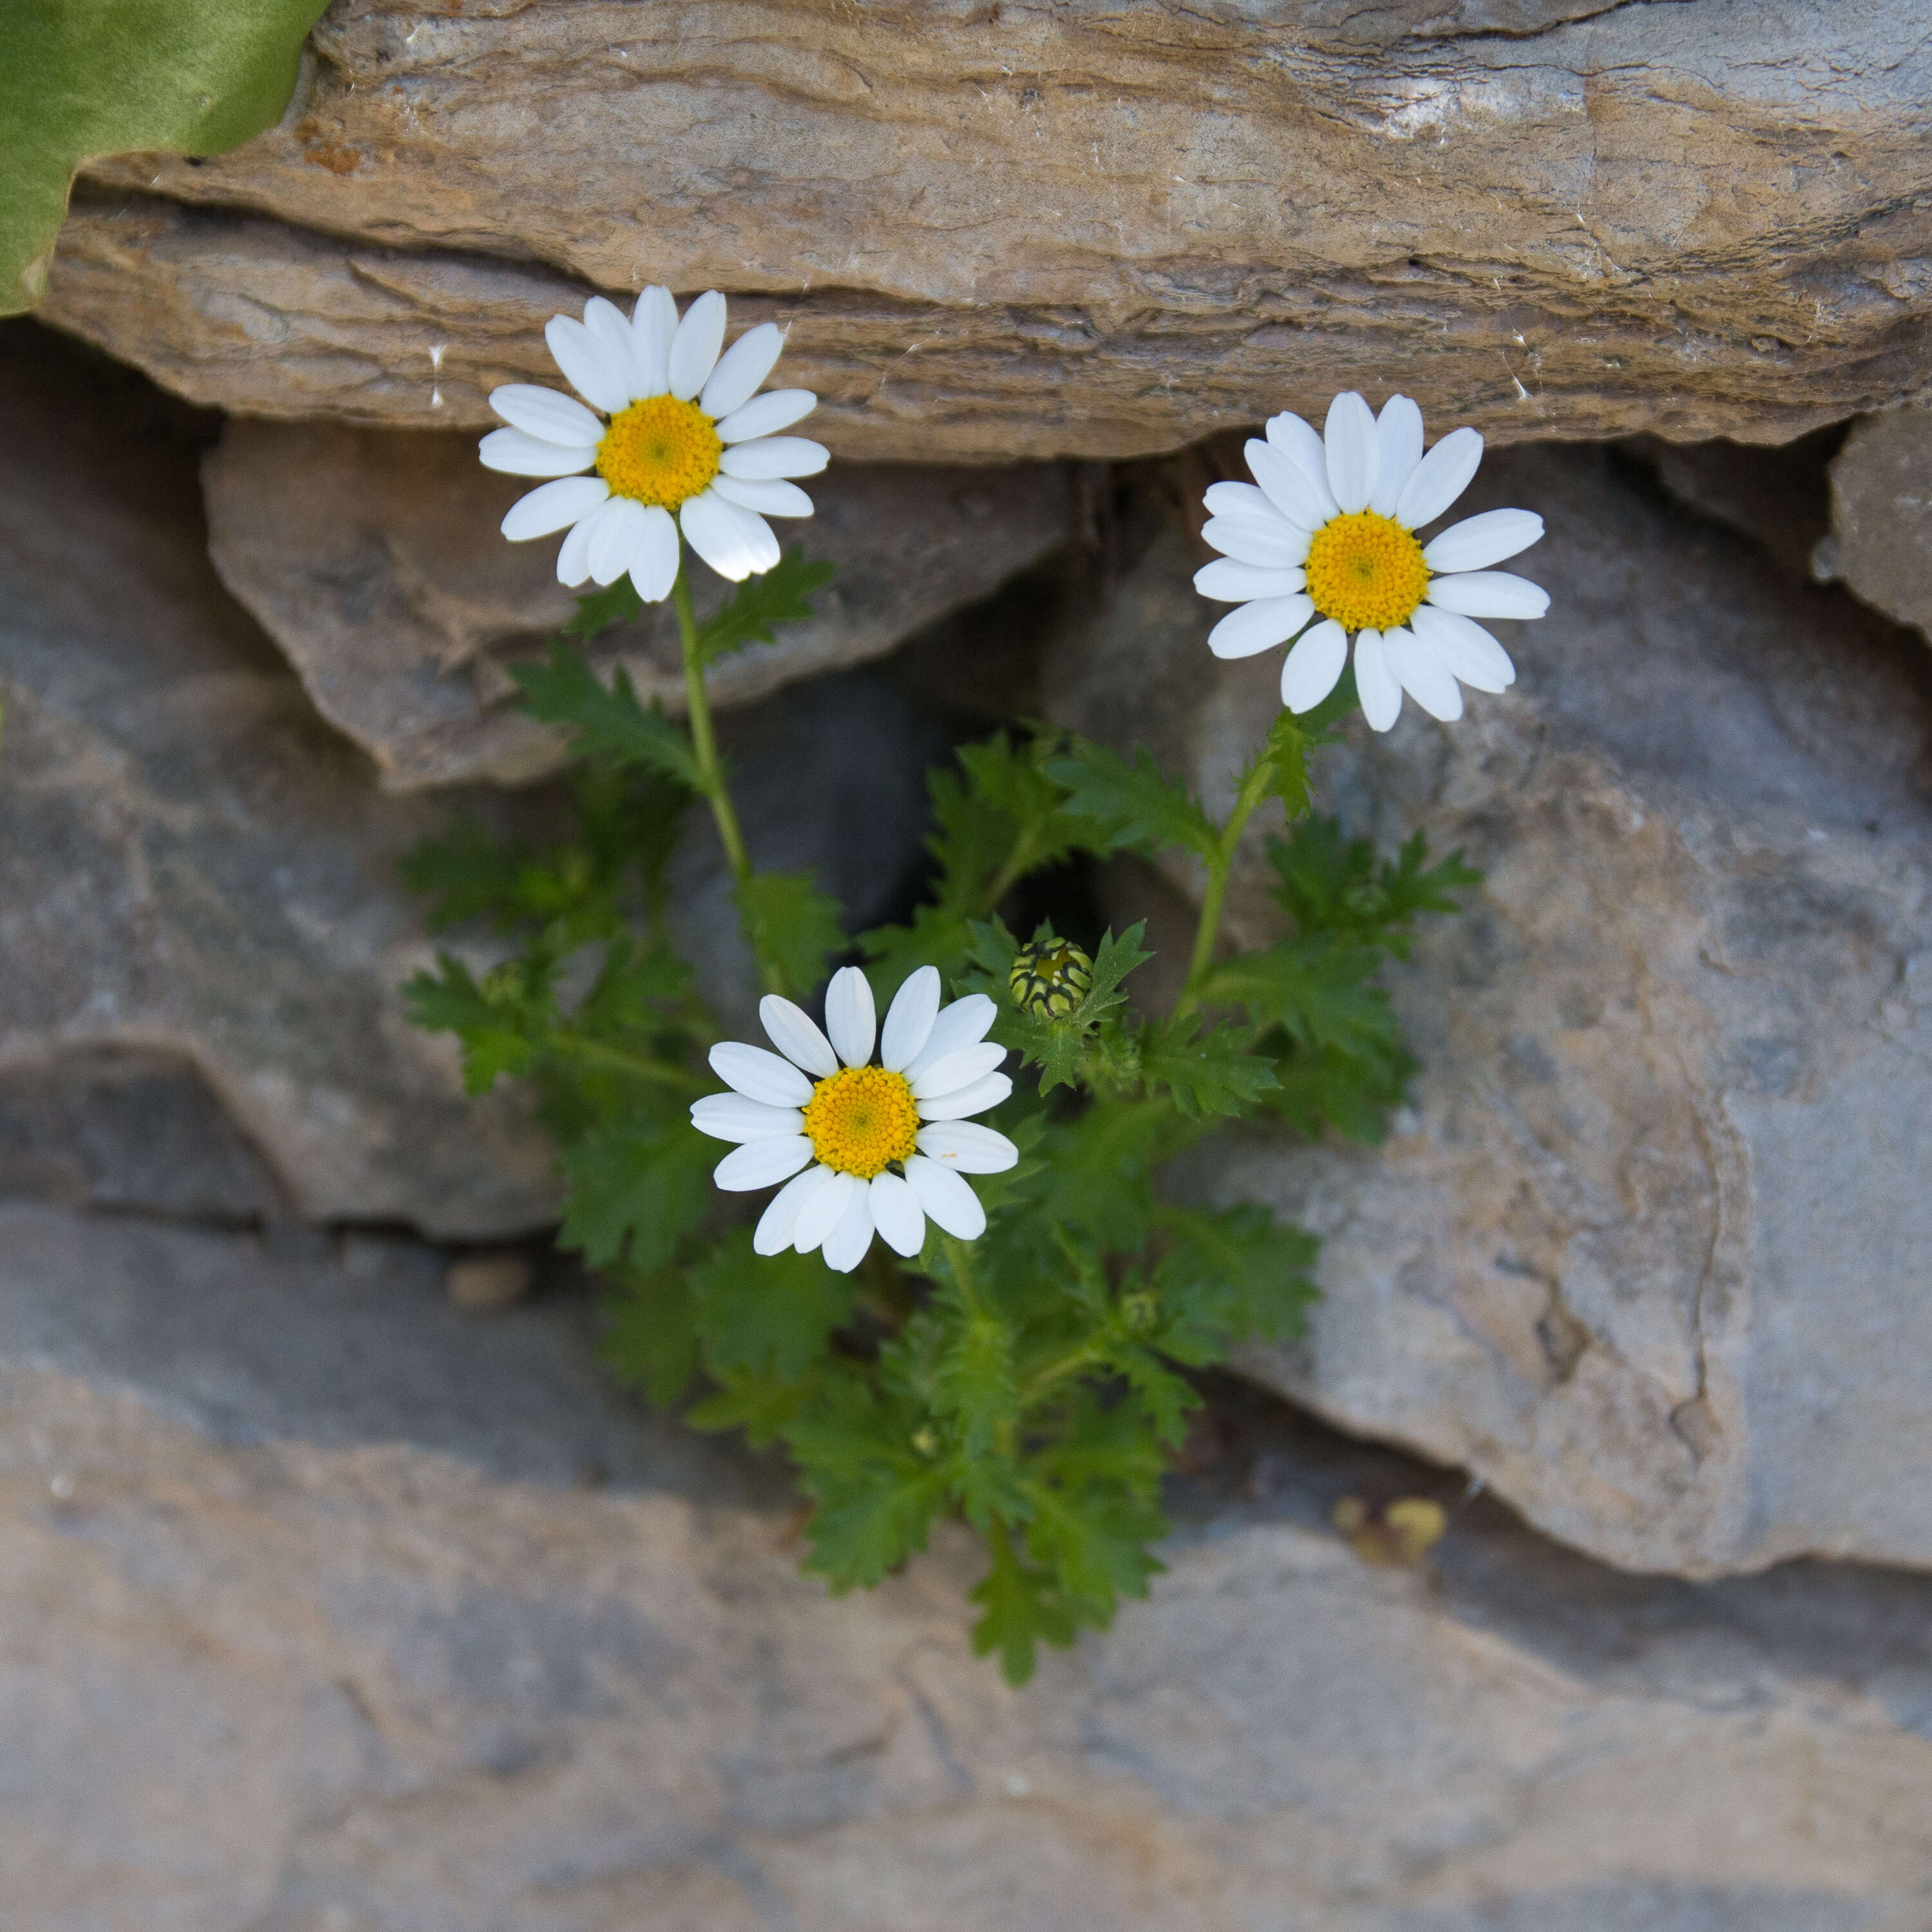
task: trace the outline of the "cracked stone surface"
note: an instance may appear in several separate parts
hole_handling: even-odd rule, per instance
[[[830,10],[787,0],[664,0],[648,8],[560,0],[425,12],[412,0],[338,0],[316,28],[304,86],[280,127],[205,163],[143,155],[97,166],[62,238],[46,314],[191,398],[247,413],[421,426],[479,424],[494,382],[548,373],[539,326],[551,310],[654,280],[734,293],[741,316],[791,324],[790,371],[826,396],[822,434],[843,455],[920,461],[1161,452],[1286,406],[1318,409],[1336,388],[1394,385],[1502,440],[1623,434],[1772,440],[1914,394],[1932,374],[1932,146],[1924,138],[1932,49],[1911,0],[1324,0],[1295,7],[1003,2]]]
[[[398,989],[431,956],[420,904],[396,876],[402,855],[461,811],[526,838],[559,836],[558,799],[476,790],[436,799],[385,796],[364,755],[323,724],[273,647],[225,592],[207,561],[192,430],[147,386],[27,324],[0,334],[0,434],[27,488],[0,500],[0,682],[5,723],[0,805],[0,1191],[165,1211],[404,1222],[439,1237],[478,1238],[539,1226],[555,1215],[551,1148],[511,1090],[477,1102],[463,1094],[452,1043],[411,1025]],[[813,865],[858,925],[878,919],[919,856],[923,765],[935,748],[904,698],[872,674],[819,680],[733,719],[724,740],[745,775],[740,803],[754,854],[782,870]],[[751,982],[715,840],[695,826],[674,862],[676,921],[706,983],[728,1010],[750,1004]],[[171,1162],[149,1136],[183,1135]]]
[[[1076,1932],[1918,1932],[1932,1909],[1932,1582],[1852,1565],[1807,1565],[1708,1587],[1618,1576],[1539,1539],[1486,1502],[1460,1510],[1426,1571],[1367,1568],[1323,1524],[1336,1496],[1457,1481],[1271,1420],[1241,1453],[1242,1504],[1200,1500],[1170,1544],[1152,1597],[1014,1695],[967,1646],[974,1552],[950,1534],[877,1592],[834,1600],[796,1570],[792,1511],[774,1471],[630,1409],[595,1374],[582,1306],[558,1292],[491,1319],[465,1318],[441,1299],[434,1252],[372,1237],[273,1252],[252,1238],[16,1204],[0,1211],[0,1845],[15,1922],[46,1932],[1027,1932],[1047,1924]]]
[[[1932,405],[1921,404],[1874,416],[1856,424],[1831,467],[1831,537],[1819,560],[1826,570],[1868,604],[1932,639]]]
[[[506,663],[541,654],[544,634],[559,631],[576,607],[554,574],[558,538],[512,545],[498,532],[504,512],[532,484],[483,470],[472,436],[232,420],[203,464],[211,556],[223,581],[282,647],[322,714],[369,754],[391,790],[479,781],[523,783],[566,762],[567,736],[523,715]],[[814,517],[780,525],[782,540],[838,567],[838,579],[815,596],[816,617],[719,662],[708,680],[715,704],[740,706],[798,681],[880,658],[920,629],[986,596],[1066,541],[1070,497],[1067,478],[1054,466],[982,469],[838,466],[813,482]],[[642,698],[680,716],[686,706],[674,620],[661,605],[633,626],[605,634],[592,658],[604,676],[622,663]],[[700,567],[694,572],[700,619],[724,601],[724,582]]]
[[[1922,1153],[1932,1124],[1932,679],[1921,646],[1834,590],[1796,587],[1743,538],[1662,501],[1606,452],[1555,449],[1507,452],[1486,464],[1466,506],[1532,505],[1550,528],[1522,567],[1552,592],[1550,616],[1507,629],[1520,681],[1446,728],[1408,708],[1395,730],[1322,755],[1326,806],[1388,848],[1419,826],[1438,851],[1461,846],[1488,876],[1469,915],[1426,928],[1412,965],[1388,976],[1424,1070],[1384,1149],[1243,1141],[1220,1148],[1204,1185],[1274,1204],[1322,1234],[1323,1301],[1304,1349],[1250,1355],[1248,1370],[1344,1425],[1471,1468],[1550,1533],[1620,1565],[1696,1575],[1753,1569],[1802,1551],[1932,1565],[1932,1319],[1922,1259],[1932,1236]],[[1153,544],[1102,616],[1048,670],[1054,716],[1103,735],[1140,737],[1225,808],[1234,770],[1278,709],[1279,654],[1220,665],[1204,650],[1211,614],[1188,584],[1195,558],[1178,530]],[[1237,925],[1256,938],[1270,930],[1257,849],[1232,896]]]

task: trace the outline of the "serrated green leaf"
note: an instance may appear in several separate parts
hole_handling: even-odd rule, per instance
[[[1075,739],[1066,754],[1047,766],[1048,775],[1066,790],[1066,810],[1101,825],[1111,847],[1150,854],[1168,848],[1190,850],[1208,860],[1220,851],[1220,831],[1186,789],[1169,781],[1145,749],[1138,748],[1132,763],[1108,747]]]
[[[500,996],[479,985],[464,962],[440,952],[436,956],[436,972],[417,974],[403,989],[414,1023],[428,1032],[448,1031],[457,1035],[463,1050],[465,1090],[474,1096],[488,1093],[501,1075],[519,1076],[530,1070],[541,1036],[547,1002],[541,988],[532,989],[526,984]]]
[[[1190,1118],[1236,1115],[1251,1108],[1260,1095],[1278,1083],[1270,1060],[1250,1052],[1234,1029],[1220,1027],[1201,1035],[1198,1014],[1148,1029],[1142,1037],[1140,1066],[1150,1091],[1166,1088],[1180,1114]]]
[[[736,896],[745,932],[758,958],[776,962],[790,988],[802,994],[824,979],[828,960],[847,946],[838,903],[818,889],[813,871],[791,873],[758,872]]]
[[[627,574],[608,586],[576,595],[574,613],[563,626],[563,634],[581,636],[587,643],[593,640],[605,630],[635,622],[646,607]]]
[[[722,1377],[740,1371],[793,1381],[803,1376],[823,1352],[830,1335],[850,1318],[855,1289],[854,1276],[834,1272],[818,1254],[800,1255],[789,1250],[768,1257],[754,1253],[750,1228],[733,1229],[690,1273],[696,1320],[707,1367]],[[714,1166],[718,1144],[706,1142],[708,1161]]]
[[[322,0],[13,0],[0,10],[0,315],[20,313],[40,299],[74,173],[86,159],[140,150],[205,156],[226,152],[275,122],[296,86],[301,44],[324,8]]]
[[[1418,1064],[1406,1047],[1397,1042],[1387,1051],[1369,1056],[1350,1054],[1336,1047],[1293,1047],[1276,1061],[1279,1088],[1263,1096],[1263,1104],[1306,1138],[1316,1138],[1329,1126],[1366,1144],[1378,1145],[1386,1136],[1389,1112],[1400,1105]]]
[[[1004,1677],[1016,1689],[1028,1682],[1036,1671],[1037,1646],[1042,1642],[1059,1648],[1070,1647],[1077,1637],[1077,1623],[1060,1598],[1051,1571],[1022,1563],[1003,1535],[989,1542],[992,1568],[971,1593],[971,1598],[982,1610],[971,1634],[974,1654],[982,1657],[998,1652]]]
[[[1480,885],[1484,874],[1465,863],[1460,850],[1430,866],[1424,834],[1418,832],[1404,844],[1394,861],[1379,861],[1367,838],[1346,839],[1336,819],[1314,815],[1295,825],[1287,838],[1270,841],[1268,856],[1280,879],[1274,895],[1304,934],[1330,933],[1381,946],[1401,958],[1407,956],[1410,928],[1421,914],[1452,913],[1459,908],[1458,894]]]
[[[651,1404],[663,1408],[676,1402],[698,1370],[699,1347],[690,1294],[682,1271],[668,1268],[646,1272],[626,1271],[604,1304],[608,1326],[598,1347],[600,1358],[624,1384],[640,1389]]]
[[[622,1120],[588,1132],[562,1156],[560,1164],[570,1185],[559,1245],[580,1252],[593,1268],[627,1258],[638,1270],[648,1271],[670,1261],[683,1237],[700,1222],[712,1203],[710,1174],[724,1150],[697,1132],[681,1116],[637,1122]]]
[[[1176,1360],[1196,1367],[1224,1360],[1236,1344],[1254,1334],[1277,1342],[1293,1340],[1301,1333],[1307,1306],[1319,1297],[1310,1272],[1320,1245],[1315,1238],[1299,1228],[1276,1223],[1265,1207],[1246,1204],[1221,1210],[1169,1207],[1160,1210],[1160,1220],[1172,1244],[1156,1271],[1151,1285],[1162,1322],[1152,1345]]]
[[[659,704],[644,708],[622,665],[615,667],[610,686],[603,684],[580,652],[560,642],[553,644],[548,662],[512,665],[509,673],[524,693],[525,711],[538,721],[570,728],[576,732],[576,749],[583,754],[646,766],[698,794],[706,788],[684,730],[666,718]]]
[[[968,1459],[983,1457],[1018,1419],[1019,1392],[1014,1367],[1013,1335],[1010,1324],[997,1312],[982,1310],[968,1312],[955,1304],[950,1311],[953,1317],[951,1339],[938,1363],[937,1391],[942,1413],[950,1417],[958,1432],[961,1451]]]
[[[739,585],[720,610],[698,628],[698,662],[704,666],[753,642],[772,644],[778,626],[806,620],[815,614],[808,598],[833,580],[836,567],[826,561],[807,561],[801,546],[794,545],[785,551],[778,564],[764,573],[748,578]]]
[[[1203,983],[1201,998],[1208,1006],[1239,1006],[1256,1025],[1278,1024],[1297,1042],[1318,1047],[1333,1046],[1356,1054],[1381,1051],[1400,1040],[1400,1025],[1384,994],[1370,982],[1382,963],[1381,952],[1329,932],[1298,936],[1261,951],[1237,956],[1216,964]]]
[[[948,1485],[942,1465],[914,1445],[910,1416],[850,1372],[828,1379],[824,1398],[787,1425],[784,1438],[800,1469],[801,1486],[817,1504],[806,1531],[813,1549],[804,1567],[826,1576],[836,1594],[856,1586],[872,1586],[926,1544],[931,1520],[945,1507]]]

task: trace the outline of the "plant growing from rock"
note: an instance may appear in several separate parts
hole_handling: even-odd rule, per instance
[[[1431,865],[1418,836],[1389,861],[1313,812],[1307,759],[1369,686],[1372,724],[1387,729],[1406,689],[1436,716],[1454,715],[1456,678],[1497,688],[1512,674],[1500,646],[1418,618],[1427,596],[1462,624],[1486,594],[1454,578],[1534,538],[1527,512],[1490,513],[1421,547],[1408,532],[1460,491],[1480,450],[1450,436],[1424,458],[1420,417],[1397,398],[1376,421],[1356,397],[1339,399],[1326,443],[1292,417],[1249,449],[1258,486],[1217,485],[1203,591],[1243,605],[1214,634],[1229,656],[1294,638],[1277,716],[1219,820],[1149,760],[1043,728],[996,735],[932,774],[932,892],[908,922],[850,936],[811,875],[758,871],[739,836],[704,688],[706,666],[804,615],[827,572],[770,542],[760,509],[723,493],[724,518],[690,506],[728,480],[704,398],[767,434],[750,396],[777,352],[754,331],[720,360],[724,315],[648,292],[629,324],[615,308],[552,336],[598,417],[513,395],[514,418],[574,440],[514,457],[579,471],[512,511],[508,535],[572,526],[559,572],[600,578],[568,631],[584,641],[668,595],[679,617],[690,715],[682,725],[640,704],[621,668],[605,686],[568,634],[517,674],[530,712],[576,733],[576,834],[550,850],[506,849],[472,829],[418,850],[410,868],[440,926],[484,920],[510,947],[481,975],[450,953],[408,989],[420,1024],[458,1034],[472,1091],[507,1076],[530,1082],[560,1144],[568,1199],[560,1240],[581,1252],[609,1292],[608,1360],[620,1374],[696,1425],[784,1446],[810,1504],[808,1564],[838,1590],[878,1582],[953,1515],[980,1533],[989,1556],[973,1640],[1018,1684],[1032,1674],[1038,1647],[1102,1626],[1158,1571],[1161,1480],[1201,1398],[1194,1377],[1250,1336],[1293,1337],[1312,1294],[1313,1238],[1254,1206],[1206,1208],[1163,1190],[1162,1168],[1204,1134],[1244,1120],[1377,1139],[1413,1066],[1376,973],[1474,876],[1455,856]],[[1202,882],[1201,912],[1181,991],[1165,1013],[1130,1001],[1144,930],[1012,932],[1001,916],[1022,885],[1119,852],[1180,855]],[[772,1051],[726,1040],[668,928],[666,868],[689,806],[708,805],[728,858]],[[1232,955],[1220,944],[1226,892],[1244,830],[1274,799],[1291,829],[1268,844],[1286,934]],[[687,587],[680,532],[740,588],[700,626]],[[754,1226],[730,1210],[742,1192],[773,1186]],[[820,1028],[804,1008],[841,955]],[[1486,593],[1520,610],[1534,590],[1511,578]],[[710,361],[675,351],[697,316]]]

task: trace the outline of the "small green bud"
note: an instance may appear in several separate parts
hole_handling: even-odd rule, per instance
[[[929,1459],[937,1456],[940,1447],[939,1437],[930,1424],[922,1426],[914,1433],[910,1438],[911,1445],[918,1454]]]
[[[524,993],[524,980],[520,962],[511,959],[487,970],[478,982],[478,991],[488,1004],[500,1008],[518,1005]]]
[[[1092,984],[1091,959],[1083,952],[1066,940],[1052,940],[1022,948],[1016,957],[1010,974],[1010,988],[1016,1004],[1036,1017],[1054,1021],[1066,1019],[1085,997]]]
[[[1124,1324],[1131,1332],[1144,1333],[1154,1328],[1159,1318],[1159,1306],[1155,1296],[1150,1292],[1139,1291],[1129,1293],[1122,1298],[1120,1308]]]

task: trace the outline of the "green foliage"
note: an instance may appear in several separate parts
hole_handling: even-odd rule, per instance
[[[44,294],[56,235],[64,218],[72,175],[86,159],[136,150],[213,155],[239,145],[280,117],[296,86],[299,50],[326,0],[8,0],[0,8],[0,315],[30,308]]]
[[[777,626],[804,620],[814,614],[809,597],[830,583],[836,572],[830,562],[807,561],[801,547],[794,546],[785,551],[779,562],[766,572],[749,578],[737,586],[721,609],[698,628],[698,661],[703,665],[754,643],[772,644]]]
[[[860,940],[882,1006],[914,967],[936,964],[955,995],[983,992],[996,1008],[990,1037],[1016,1053],[1019,1087],[997,1124],[1020,1150],[1014,1168],[971,1182],[988,1226],[970,1244],[929,1228],[923,1253],[907,1262],[876,1241],[860,1270],[836,1276],[818,1255],[759,1256],[748,1226],[709,1179],[726,1151],[688,1126],[692,1100],[716,1090],[703,1056],[716,1036],[688,972],[664,938],[662,889],[668,841],[704,778],[680,728],[638,702],[621,674],[608,688],[562,646],[525,670],[526,704],[574,730],[586,756],[578,784],[578,836],[552,850],[506,848],[473,826],[423,848],[410,873],[441,926],[487,930],[499,955],[487,971],[454,950],[410,989],[423,1023],[461,1040],[467,1078],[478,1091],[506,1075],[527,1081],[559,1136],[566,1186],[563,1240],[598,1271],[608,1292],[606,1359],[620,1376],[693,1424],[776,1445],[790,1459],[810,1510],[806,1564],[836,1592],[873,1585],[926,1546],[936,1520],[962,1518],[983,1538],[973,1643],[1023,1682],[1043,1645],[1106,1625],[1125,1600],[1144,1595],[1158,1562],[1162,1484],[1201,1397],[1193,1378],[1247,1340],[1300,1334],[1313,1286],[1314,1238],[1251,1204],[1216,1209],[1168,1197],[1162,1171],[1198,1137],[1227,1123],[1274,1116],[1307,1133],[1330,1126],[1373,1138],[1412,1070],[1392,1008],[1375,982],[1389,956],[1475,877],[1454,857],[1431,866],[1418,840],[1383,861],[1328,821],[1302,815],[1271,849],[1278,898],[1294,928],[1271,946],[1216,961],[1205,940],[1176,1010],[1152,1012],[1132,995],[1149,955],[1140,923],[1081,947],[1042,925],[1022,950],[1000,914],[1022,881],[1048,879],[1077,856],[1177,850],[1193,855],[1218,897],[1239,826],[1219,826],[1143,754],[1130,758],[1043,729],[966,748],[932,777],[930,898],[905,924]],[[750,938],[802,996],[845,945],[836,907],[806,876],[754,873],[740,901]],[[1242,796],[1280,796],[1304,815],[1308,754],[1331,722],[1322,715],[1278,722],[1244,777]],[[792,620],[820,580],[796,556],[712,620],[720,651]],[[584,599],[586,635],[626,608],[612,596]]]

